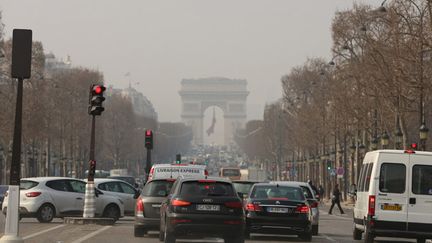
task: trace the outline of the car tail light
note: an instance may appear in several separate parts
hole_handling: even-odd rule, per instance
[[[191,203],[187,201],[179,200],[175,199],[171,201],[171,205],[174,206],[187,206],[191,205]]]
[[[184,223],[188,223],[192,222],[192,220],[186,219],[172,219],[171,222],[173,224]]]
[[[245,207],[245,210],[250,211],[257,212],[262,211],[262,209],[260,205],[255,203],[247,203]]]
[[[141,199],[141,197],[139,197],[136,202],[136,215],[138,216],[142,216],[143,218],[144,214],[144,205]]]
[[[309,213],[310,208],[306,205],[302,205],[300,206],[299,206],[296,208],[296,212],[299,213]]]
[[[40,193],[42,192],[28,192],[24,194],[28,197],[36,197],[42,194]]]
[[[311,208],[317,208],[319,206],[318,202],[314,202],[311,204]]]
[[[241,202],[237,201],[233,201],[235,202],[225,202],[225,206],[229,208],[242,208],[242,206],[243,206]]]
[[[375,214],[376,199],[374,195],[370,195],[369,197],[368,204],[368,215],[370,216],[374,216]]]

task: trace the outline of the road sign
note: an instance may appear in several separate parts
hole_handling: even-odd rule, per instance
[[[338,167],[336,171],[336,173],[339,177],[339,175],[344,175],[345,172],[343,167]]]

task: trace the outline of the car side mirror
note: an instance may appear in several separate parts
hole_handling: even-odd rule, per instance
[[[137,189],[136,188],[133,198],[136,199],[140,196],[141,192],[141,190]]]
[[[99,195],[103,195],[103,192],[98,189],[95,189],[95,196],[98,197]]]

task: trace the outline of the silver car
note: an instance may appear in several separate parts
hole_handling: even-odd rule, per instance
[[[319,229],[319,207],[318,209],[319,204],[314,191],[309,184],[305,182],[291,181],[274,181],[270,183],[272,183],[281,185],[285,185],[298,186],[302,188],[304,192],[305,196],[309,203],[312,210],[313,221],[312,226],[312,234],[314,235],[318,235]]]

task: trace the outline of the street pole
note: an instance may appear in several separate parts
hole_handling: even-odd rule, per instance
[[[95,115],[92,115],[91,134],[90,144],[89,163],[88,178],[86,186],[85,195],[84,207],[83,218],[94,218],[95,214],[96,200],[95,195],[94,176],[91,170],[91,163],[93,163],[95,168],[96,164],[95,157],[95,119],[96,121]]]
[[[16,107],[15,118],[13,142],[12,161],[10,171],[10,185],[20,185],[21,160],[20,155],[21,155],[22,123],[22,110],[23,88],[23,79],[18,77]]]
[[[147,176],[149,175],[151,168],[152,164],[151,166],[151,149],[147,148],[147,152],[146,165],[146,170]]]

